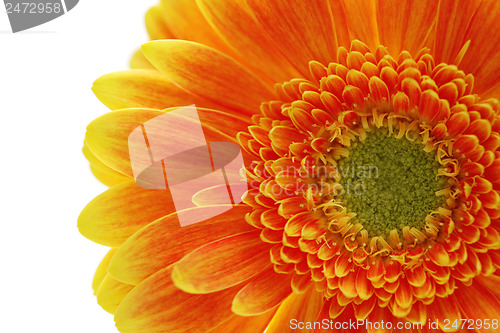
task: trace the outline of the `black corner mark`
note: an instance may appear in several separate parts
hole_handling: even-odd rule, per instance
[[[14,33],[32,28],[39,25],[43,24],[63,15],[76,6],[79,0],[4,0],[6,10],[11,26],[12,30]]]

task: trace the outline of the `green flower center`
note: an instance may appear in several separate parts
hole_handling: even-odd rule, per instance
[[[410,141],[404,138],[397,139],[389,135],[387,129],[383,128],[369,133],[365,140],[356,142],[349,148],[349,156],[338,161],[342,190],[340,197],[349,211],[357,214],[353,222],[360,222],[371,236],[388,235],[392,229],[401,230],[404,226],[414,227],[420,230],[425,226],[425,217],[443,204],[443,200],[434,193],[443,188],[446,182],[445,177],[437,177],[439,164],[436,160],[436,154],[432,152],[428,153],[423,150],[424,146],[418,138],[414,141]]]

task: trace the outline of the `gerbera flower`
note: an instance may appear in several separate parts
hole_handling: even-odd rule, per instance
[[[117,327],[121,332],[262,332],[315,331],[336,329],[335,323],[366,320],[356,331],[467,331],[497,331],[499,318],[500,216],[500,110],[499,1],[372,1],[354,0],[264,1],[166,0],[149,11],[145,20],[152,39],[165,39],[146,43],[132,60],[132,70],[105,75],[94,83],[94,92],[103,103],[114,110],[89,124],[84,150],[95,176],[111,188],[88,204],[78,220],[82,235],[112,248],[98,268],[94,282],[98,303],[114,315]],[[168,190],[143,190],[134,184],[126,139],[133,129],[172,108],[196,103],[208,141],[235,141],[246,153],[246,173],[251,185],[243,204],[204,222],[180,228]],[[203,214],[222,202],[209,187],[193,196],[194,213]]]

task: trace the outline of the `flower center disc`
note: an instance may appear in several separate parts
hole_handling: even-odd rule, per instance
[[[401,231],[404,226],[414,227],[421,231],[425,224],[425,218],[428,214],[443,204],[442,200],[434,194],[442,188],[446,180],[442,177],[438,177],[439,166],[434,152],[425,152],[419,139],[412,141],[405,139],[397,139],[388,135],[387,129],[383,128],[371,132],[365,140],[355,142],[348,148],[350,156],[342,158],[338,162],[342,188],[339,198],[345,205],[348,211],[356,214],[354,221],[361,223],[371,236],[387,235],[394,229]]]

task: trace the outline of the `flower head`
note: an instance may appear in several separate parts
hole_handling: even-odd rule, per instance
[[[499,28],[495,15],[500,9],[495,1],[419,1],[243,1],[229,2],[202,0],[196,1],[166,1],[148,11],[147,24],[152,39],[179,38],[149,42],[132,59],[133,70],[105,75],[93,85],[96,95],[115,112],[100,117],[89,126],[84,150],[96,177],[112,187],[88,205],[79,218],[79,228],[86,237],[113,248],[100,265],[94,282],[98,300],[107,311],[114,313],[117,326],[122,332],[236,332],[285,332],[293,329],[293,323],[367,321],[372,323],[391,322],[382,329],[363,325],[357,331],[389,331],[410,327],[416,331],[427,331],[426,320],[437,320],[441,331],[459,331],[464,319],[492,319],[488,327],[474,323],[474,330],[497,330],[500,294],[494,287],[499,281],[500,253],[500,185],[499,58],[493,32]],[[198,224],[180,228],[168,191],[139,189],[133,181],[126,139],[133,129],[172,107],[196,103],[208,140],[233,140],[244,150],[250,189],[241,205]],[[204,214],[222,203],[214,188],[206,188],[192,197],[194,214]],[[309,332],[318,327],[295,327]]]

